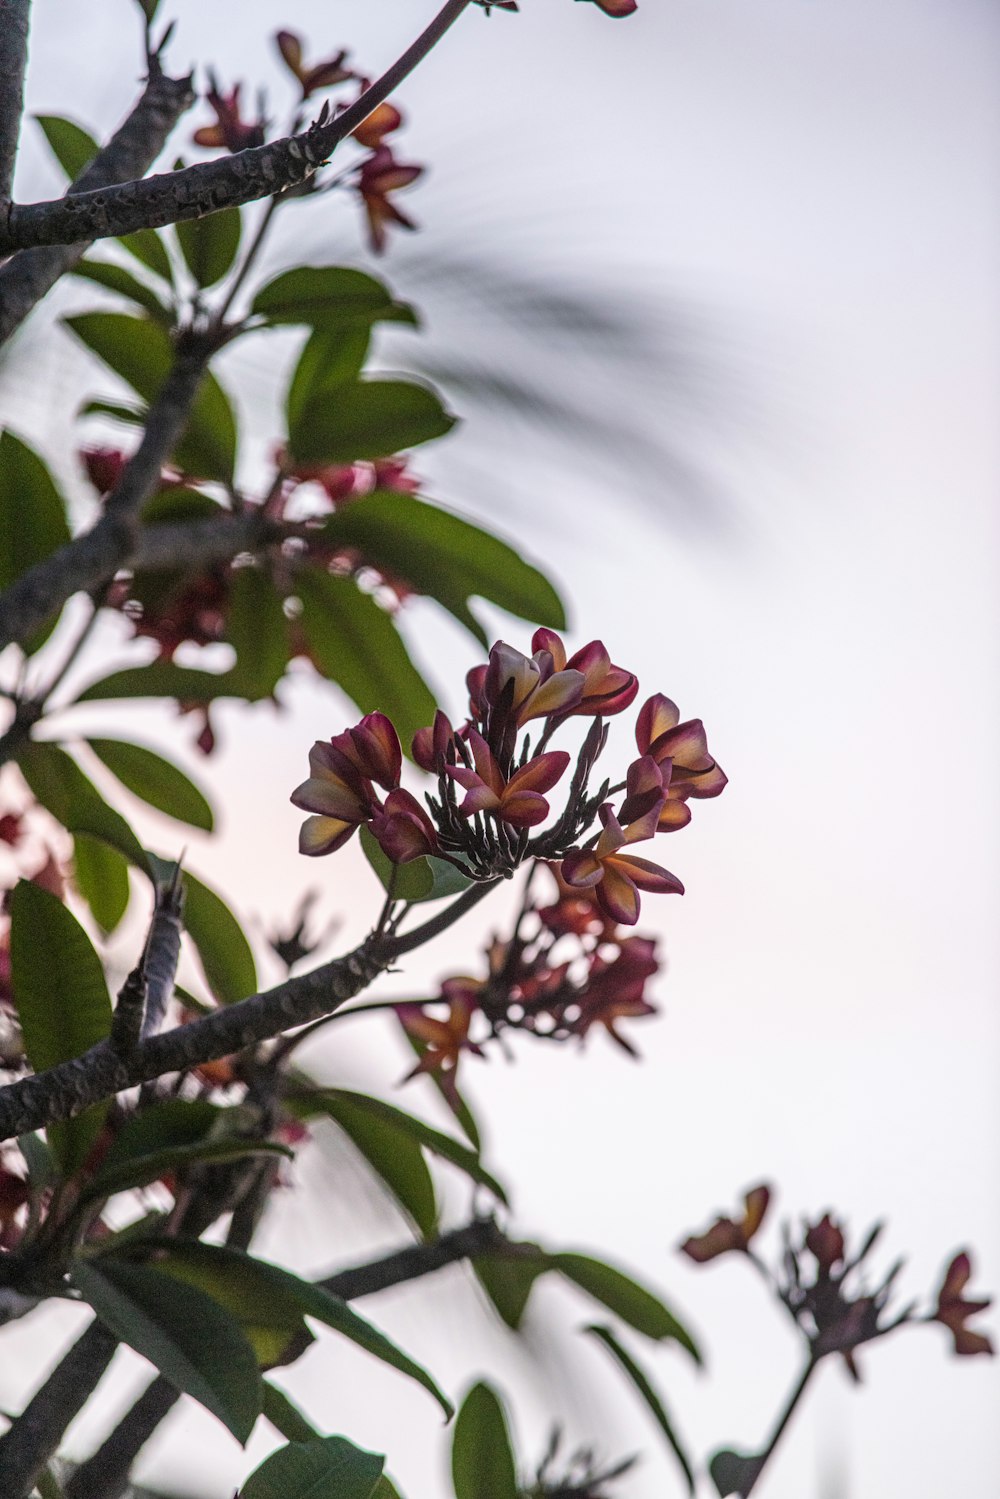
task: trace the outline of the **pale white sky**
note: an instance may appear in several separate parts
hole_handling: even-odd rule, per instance
[[[997,204],[986,162],[997,124],[995,8],[971,0],[647,0],[633,21],[616,24],[568,0],[525,0],[523,16],[469,17],[404,93],[407,156],[434,167],[409,204],[425,230],[385,258],[384,273],[426,309],[430,340],[489,359],[501,343],[426,274],[436,254],[482,258],[632,298],[670,370],[624,383],[595,359],[578,373],[594,411],[615,423],[631,412],[704,475],[722,523],[698,526],[697,499],[640,465],[628,442],[604,465],[487,412],[417,463],[439,497],[510,531],[563,582],[580,642],[598,633],[643,682],[704,717],[731,784],[668,849],[689,894],[644,907],[670,954],[661,1020],[632,1028],[646,1059],[638,1068],[597,1041],[585,1055],[520,1045],[517,1066],[470,1067],[467,1081],[489,1126],[489,1159],[516,1186],[516,1229],[558,1245],[597,1248],[658,1283],[703,1335],[712,1376],[694,1377],[674,1352],[643,1353],[696,1453],[760,1442],[795,1371],[791,1340],[741,1264],[692,1269],[672,1252],[677,1240],[762,1177],[778,1182],[785,1214],[839,1209],[857,1231],[886,1216],[888,1256],[908,1254],[906,1294],[927,1291],[956,1247],[975,1247],[978,1287],[1000,1289],[996,1075],[997,705]],[[763,1499],[922,1499],[991,1493],[997,1460],[995,1365],[947,1358],[945,1331],[931,1327],[870,1350],[861,1393],[828,1368],[760,1491]],[[524,1457],[540,1455],[550,1413],[613,1456],[642,1448],[649,1456],[614,1492],[641,1499],[674,1492],[671,1465],[611,1371],[573,1332],[590,1310],[554,1287],[538,1292],[537,1322],[525,1344],[477,1325],[475,1296],[459,1272],[365,1307],[456,1392],[485,1369],[511,1382]],[[249,912],[287,912],[306,883],[325,882],[331,914],[360,889],[359,866],[348,857],[305,869],[293,850],[298,816],[285,804],[312,740],[343,728],[348,712],[330,693],[294,696],[290,713],[222,717],[225,747],[212,772],[226,792],[222,839],[190,856]],[[444,1499],[444,1439],[427,1398],[330,1345],[289,1372],[288,1384],[318,1423],[382,1450],[410,1499]],[[321,53],[347,42],[375,70],[431,6],[297,3],[209,7],[182,0],[172,61],[216,60],[223,75],[278,83],[266,37],[278,25],[296,25]],[[55,0],[36,5],[31,107],[105,125],[126,109],[136,71],[129,8],[108,3],[73,21]],[[318,1216],[308,1185],[327,1193],[344,1172],[313,1153],[265,1247],[312,1271],[402,1237],[390,1219],[367,1218],[345,1243],[339,1222]],[[151,1470],[221,1499],[244,1472],[244,1459],[212,1419],[195,1412],[166,1429]],[[327,1075],[389,1088],[404,1069],[402,1052],[378,1033],[345,1028],[315,1062]],[[473,646],[421,605],[412,612],[415,648],[455,711]],[[248,341],[229,367],[258,430],[266,430],[276,354]],[[288,254],[354,255],[353,222],[335,207],[298,222]],[[421,959],[423,979],[473,966],[476,940],[502,917],[489,909]],[[22,431],[61,442],[57,420],[8,364],[0,394]],[[79,397],[78,370],[53,332],[42,347],[64,404]],[[573,360],[523,339],[510,347],[553,381],[573,381]],[[9,1336],[10,1359],[39,1357],[30,1320]],[[28,151],[24,177],[54,189],[40,150]],[[497,620],[507,639],[526,646],[528,630]]]

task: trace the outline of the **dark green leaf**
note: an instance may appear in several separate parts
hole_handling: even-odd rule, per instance
[[[146,407],[99,400],[91,400],[80,408],[80,416],[99,414],[129,426],[137,426],[144,425],[147,417]]]
[[[144,667],[128,668],[111,674],[92,683],[77,696],[77,702],[99,700],[160,697],[172,697],[184,702],[208,703],[219,697],[237,695],[230,673],[214,673],[181,667],[171,662],[159,661]]]
[[[322,528],[327,539],[358,550],[367,562],[409,582],[419,592],[436,599],[486,646],[486,634],[467,606],[471,596],[480,596],[520,617],[559,629],[566,623],[561,602],[548,580],[508,545],[457,516],[407,495],[387,491],[361,497],[329,519]]]
[[[730,1495],[745,1495],[758,1476],[763,1466],[762,1460],[758,1457],[739,1454],[731,1450],[723,1449],[714,1455],[709,1464],[709,1472],[718,1492],[722,1499]]]
[[[18,1137],[17,1143],[25,1162],[32,1190],[37,1192],[54,1184],[57,1174],[51,1151],[40,1133],[32,1132]]]
[[[490,1386],[481,1382],[471,1388],[456,1417],[452,1449],[452,1471],[455,1499],[518,1499],[516,1468],[505,1412],[498,1396]]]
[[[0,591],[70,540],[65,504],[45,466],[35,453],[8,430],[0,434]],[[53,622],[36,633],[26,647],[29,654],[42,645],[52,631]]]
[[[164,305],[154,291],[124,268],[112,262],[95,260],[84,260],[71,269],[70,274],[93,282],[130,299],[150,312],[157,321],[169,326],[172,320],[171,313]]]
[[[375,1488],[372,1495],[372,1499],[403,1499],[396,1485],[387,1477],[383,1474]]]
[[[263,1383],[263,1415],[288,1442],[308,1442],[319,1438],[322,1434],[316,1430],[282,1390],[265,1379]]]
[[[312,569],[298,575],[294,586],[302,604],[301,625],[317,667],[330,680],[337,683],[363,712],[382,711],[393,721],[406,750],[416,730],[432,721],[435,709],[434,696],[408,656],[407,650],[390,616],[350,578],[338,577]]]
[[[264,316],[273,324],[305,324],[315,328],[336,331],[358,327],[368,327],[375,321],[386,320],[416,324],[417,319],[412,307],[395,301],[385,285],[369,275],[349,268],[299,266],[276,277],[258,292],[253,302],[252,313]]]
[[[304,1443],[290,1443],[273,1454],[250,1476],[240,1492],[239,1499],[370,1499],[381,1475],[385,1458],[359,1449],[343,1437],[327,1437]]]
[[[143,523],[150,525],[171,524],[185,524],[193,521],[218,519],[230,513],[210,496],[199,490],[181,486],[171,486],[152,496],[142,508]]]
[[[118,241],[125,250],[159,277],[172,285],[173,275],[169,258],[160,234],[154,229],[141,229],[119,237]]]
[[[36,1073],[79,1056],[110,1034],[111,1002],[100,959],[80,923],[57,897],[24,879],[15,888],[10,899],[10,952],[12,988],[28,1059]],[[68,1122],[48,1127],[48,1143],[65,1174],[70,1175],[83,1163],[100,1129],[108,1105],[102,1102]]]
[[[537,1278],[549,1268],[543,1255],[540,1251],[537,1260],[527,1256],[509,1259],[502,1257],[477,1259],[473,1263],[474,1272],[490,1301],[505,1324],[514,1331],[519,1331],[530,1295]]]
[[[159,6],[160,0],[136,0],[144,15],[147,25],[151,24],[154,19]]]
[[[437,1206],[434,1185],[419,1145],[412,1137],[382,1125],[380,1121],[355,1104],[350,1095],[323,1093],[321,1108],[338,1125],[426,1239],[433,1235],[437,1222]]]
[[[73,1261],[71,1279],[107,1327],[120,1339],[149,1360],[171,1382],[216,1415],[244,1445],[262,1408],[262,1387],[256,1355],[236,1320],[212,1296],[161,1271],[106,1255],[96,1259]]]
[[[26,746],[18,756],[18,765],[34,796],[71,834],[84,833],[114,848],[138,868],[148,873],[148,863],[143,849],[125,819],[110,807],[72,758],[59,746],[45,742],[35,742]]]
[[[308,407],[335,398],[336,388],[345,384],[354,384],[360,375],[367,356],[371,333],[370,327],[364,324],[336,332],[322,330],[313,333],[305,344],[290,381],[286,398],[287,429],[298,429]]]
[[[197,950],[206,979],[213,994],[221,1003],[228,1004],[245,998],[257,992],[258,983],[255,963],[250,946],[238,921],[219,895],[185,870],[183,876],[185,890],[184,925]]]
[[[130,887],[127,860],[117,849],[86,834],[78,833],[74,838],[74,878],[77,889],[90,908],[95,920],[106,935],[114,931],[127,911],[130,895]]]
[[[62,117],[47,115],[39,115],[34,117],[40,126],[52,151],[67,177],[72,183],[99,151],[99,145],[88,132],[70,120]]]
[[[663,1433],[683,1471],[690,1495],[695,1495],[695,1480],[691,1463],[677,1434],[660,1397],[645,1373],[615,1336],[611,1328],[605,1326],[591,1325],[586,1330],[600,1340],[619,1364],[644,1401]]]
[[[156,398],[174,362],[174,349],[167,331],[152,320],[117,313],[91,313],[64,319],[75,335],[150,405]],[[235,418],[228,398],[210,371],[202,375],[185,434],[172,455],[182,470],[201,477],[232,480],[237,438]]]
[[[201,288],[210,287],[222,279],[234,263],[239,249],[241,234],[241,217],[239,208],[232,206],[198,218],[180,221],[174,227],[183,257],[193,277]]]
[[[466,890],[472,880],[446,861],[432,856],[418,858],[396,866],[385,854],[368,828],[362,826],[360,833],[362,848],[369,863],[387,892],[391,887],[394,898],[411,904],[449,897]]]
[[[121,740],[101,738],[93,738],[87,741],[96,755],[127,789],[145,802],[177,820],[210,832],[214,824],[212,809],[202,793],[180,769],[148,748]]]
[[[231,1295],[251,1309],[254,1318],[270,1304],[283,1306],[294,1303],[299,1315],[315,1319],[346,1337],[377,1358],[416,1381],[432,1394],[449,1418],[453,1409],[429,1374],[394,1345],[388,1338],[355,1312],[340,1298],[278,1266],[231,1248],[192,1241],[182,1244],[162,1240],[165,1257],[157,1262],[165,1270],[185,1265],[185,1274],[195,1268],[201,1275],[217,1277]]]
[[[263,1154],[291,1155],[292,1151],[278,1144],[240,1136],[235,1129],[234,1110],[218,1108],[205,1101],[177,1099],[159,1103],[128,1121],[118,1133],[86,1190],[86,1197],[102,1197],[152,1183],[169,1171],[178,1171],[193,1164],[235,1159],[244,1156]]]
[[[323,388],[304,399],[288,429],[289,451],[294,460],[304,463],[349,463],[359,460],[385,457],[446,435],[457,420],[445,410],[434,390],[415,382],[379,378],[338,385],[332,390]]]
[[[252,703],[271,696],[288,663],[288,628],[281,598],[266,575],[257,568],[245,567],[236,572],[231,584],[227,620],[227,638],[236,650],[237,662],[229,676],[238,687],[240,695]]]
[[[549,1256],[549,1264],[628,1324],[649,1338],[657,1340],[671,1339],[680,1343],[691,1355],[697,1363],[701,1363],[701,1356],[691,1336],[658,1297],[614,1267],[596,1259],[576,1253],[558,1253]]]
[[[301,1104],[310,1110],[323,1109],[340,1124],[346,1109],[349,1116],[365,1115],[379,1127],[387,1141],[408,1139],[454,1165],[489,1190],[505,1205],[510,1206],[501,1184],[482,1167],[478,1153],[418,1118],[378,1098],[342,1089],[324,1089],[317,1093],[303,1097]]]

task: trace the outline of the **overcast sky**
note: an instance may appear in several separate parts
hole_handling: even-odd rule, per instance
[[[427,311],[427,350],[528,368],[622,438],[599,455],[581,430],[551,439],[499,411],[470,407],[460,432],[416,461],[432,494],[509,532],[562,583],[579,643],[600,634],[616,659],[704,721],[731,784],[668,848],[688,895],[645,905],[642,928],[660,932],[669,958],[660,1020],[632,1028],[645,1057],[638,1067],[596,1039],[586,1053],[517,1046],[517,1065],[469,1066],[468,1085],[489,1125],[489,1159],[516,1185],[516,1229],[561,1246],[595,1247],[658,1283],[697,1328],[709,1352],[710,1378],[693,1377],[675,1352],[647,1355],[695,1452],[760,1443],[795,1372],[793,1343],[741,1263],[696,1270],[674,1254],[677,1241],[761,1178],[777,1183],[788,1216],[838,1209],[858,1232],[887,1217],[887,1259],[908,1255],[905,1294],[926,1294],[957,1247],[975,1246],[978,1288],[1000,1288],[997,1103],[997,571],[998,215],[990,164],[1000,110],[995,79],[1000,16],[981,0],[647,0],[628,23],[562,0],[524,0],[521,17],[468,15],[400,96],[410,118],[404,154],[433,168],[408,201],[422,234],[392,247],[381,270]],[[869,1350],[861,1393],[827,1368],[761,1491],[762,1499],[925,1499],[992,1492],[998,1452],[995,1366],[947,1358],[945,1332],[935,1326]],[[476,1295],[458,1272],[366,1308],[455,1391],[491,1367],[512,1383],[523,1454],[540,1456],[551,1413],[612,1457],[642,1448],[645,1462],[618,1488],[622,1499],[663,1499],[675,1477],[650,1428],[576,1330],[588,1309],[545,1288],[528,1345],[475,1327]],[[286,793],[301,779],[308,744],[343,728],[349,709],[330,692],[300,690],[282,717],[263,707],[222,718],[224,747],[212,772],[227,791],[222,839],[190,854],[248,912],[282,912],[319,876],[328,914],[353,901],[344,940],[370,916],[356,901],[364,874],[350,856],[303,870]],[[320,55],[346,44],[375,72],[433,8],[415,0],[240,5],[163,3],[178,20],[171,62],[215,62],[223,78],[267,83],[276,112],[285,99],[267,36],[279,25],[296,26]],[[318,1422],[382,1450],[410,1499],[445,1499],[442,1434],[427,1400],[329,1344],[289,1372],[287,1384]],[[134,20],[124,0],[79,8],[42,0],[35,6],[30,105],[104,130],[127,109],[136,76]],[[475,313],[491,291],[490,270],[542,276],[620,314],[630,333],[606,358]],[[370,1213],[349,1237],[314,1204],[344,1173],[314,1151],[263,1247],[311,1271],[400,1240],[399,1225]],[[151,1467],[211,1499],[230,1493],[245,1460],[200,1411],[167,1428]],[[18,424],[69,466],[60,414],[80,401],[79,371],[56,330],[35,333],[58,399],[43,405],[12,361],[0,374],[0,394]],[[326,1075],[391,1088],[405,1060],[388,1032],[345,1030],[314,1062]],[[414,648],[455,713],[473,646],[420,605],[412,611]],[[359,259],[352,208],[311,208],[276,254]],[[228,368],[257,430],[273,430],[274,355],[248,340]],[[502,919],[488,908],[398,982],[474,968],[476,941]],[[58,189],[40,146],[24,150],[22,196]],[[41,1366],[31,1319],[6,1336],[14,1355]],[[482,265],[471,293],[433,267],[444,258]],[[526,648],[529,630],[496,617],[497,632]],[[174,745],[184,739],[167,714],[148,727]]]

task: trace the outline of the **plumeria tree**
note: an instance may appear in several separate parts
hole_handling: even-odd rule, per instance
[[[514,1237],[508,1188],[486,1161],[464,1078],[471,1061],[521,1031],[538,1042],[586,1044],[596,1028],[633,1054],[632,1023],[653,1016],[659,942],[638,929],[642,898],[684,893],[658,851],[727,785],[702,724],[592,641],[572,650],[556,588],[518,548],[434,503],[416,476],[411,450],[446,435],[455,418],[427,382],[375,372],[372,340],[383,325],[416,326],[415,309],[381,278],[344,264],[294,265],[267,279],[258,268],[276,220],[354,200],[368,247],[379,254],[414,223],[403,195],[423,171],[401,153],[399,86],[453,25],[519,9],[511,0],[450,0],[377,80],[347,51],[277,30],[274,53],[294,96],[284,135],[223,71],[171,77],[159,0],[139,0],[148,77],[132,112],[103,145],[71,119],[47,114],[38,121],[70,184],[54,202],[13,202],[30,13],[28,0],[0,2],[0,339],[8,340],[62,276],[100,288],[102,305],[65,317],[63,334],[95,355],[76,430],[66,434],[91,488],[87,514],[73,514],[45,459],[11,426],[0,437],[0,632],[6,708],[0,814],[6,889],[0,938],[0,1323],[32,1317],[52,1299],[88,1304],[94,1318],[7,1422],[0,1440],[0,1494],[112,1499],[126,1491],[135,1459],[183,1395],[202,1404],[244,1445],[259,1421],[274,1429],[276,1450],[241,1485],[243,1499],[398,1499],[392,1421],[378,1454],[355,1445],[328,1400],[299,1411],[272,1373],[307,1355],[317,1335],[347,1339],[454,1414],[455,1396],[352,1303],[458,1263],[469,1266],[497,1317],[516,1331],[541,1276],[561,1276],[612,1318],[587,1328],[621,1371],[675,1459],[678,1491],[751,1494],[820,1361],[837,1354],[855,1378],[859,1347],[927,1320],[945,1324],[962,1356],[991,1352],[988,1336],[967,1325],[988,1303],[966,1298],[971,1258],[960,1250],[929,1301],[892,1305],[898,1270],[868,1272],[877,1229],[853,1252],[830,1211],[789,1230],[773,1263],[757,1252],[771,1190],[751,1189],[741,1219],[722,1218],[680,1247],[696,1263],[742,1254],[801,1333],[804,1361],[786,1407],[758,1451],[695,1460],[643,1362],[642,1338],[701,1360],[696,1341],[661,1295],[598,1256]],[[211,832],[211,800],[158,746],[74,729],[75,706],[174,701],[205,757],[215,749],[215,705],[272,701],[291,672],[335,685],[334,732],[308,749],[308,776],[287,794],[302,812],[301,854],[332,858],[356,836],[382,888],[357,947],[318,964],[308,903],[269,939],[285,979],[261,989],[252,944],[222,893],[200,879],[175,845],[152,849],[103,788],[116,784],[175,821]],[[397,1205],[409,1236],[393,1254],[307,1280],[253,1250],[258,1227],[316,1119],[331,1121]],[[627,1490],[632,1460],[564,1449],[556,1432],[544,1454],[519,1454],[500,1391],[483,1379],[461,1394],[451,1452],[455,1499],[600,1499]],[[347,1016],[390,1010],[415,1058],[402,1101],[321,1083],[299,1060],[302,1041]],[[217,363],[232,344],[299,329],[298,351],[284,377],[284,429],[271,434],[268,463],[250,458]],[[460,722],[447,718],[408,653],[397,619],[413,595],[431,600],[474,636],[482,651]],[[379,979],[439,935],[512,880],[518,901],[483,953],[405,1004],[378,996]],[[154,1366],[148,1385],[93,1452],[62,1454],[65,1430],[92,1398],[121,1344]],[[434,1172],[441,1166],[469,1182],[467,1219],[443,1224]],[[187,140],[200,159],[148,175],[197,99],[200,115]],[[515,640],[490,642],[469,602],[479,596],[524,624]],[[406,1103],[430,1088],[451,1125],[439,1129]],[[182,988],[177,964],[186,949],[198,958],[200,983]],[[592,0],[607,17],[628,17],[636,0]],[[107,671],[108,623],[130,662]]]

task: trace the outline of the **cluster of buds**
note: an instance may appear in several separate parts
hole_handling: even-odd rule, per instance
[[[424,805],[400,786],[402,755],[396,731],[384,714],[368,714],[357,727],[313,747],[310,778],[291,795],[294,805],[313,814],[302,827],[300,851],[323,855],[341,847],[358,827],[367,826],[389,859],[398,865],[429,854],[448,861],[472,882],[508,878],[528,859],[556,862],[567,890],[588,894],[610,921],[632,927],[640,914],[640,891],[682,893],[681,881],[660,866],[626,851],[634,844],[680,828],[690,820],[689,798],[718,796],[727,779],[709,753],[701,720],[682,723],[676,705],[660,694],[649,699],[639,713],[634,733],[639,754],[614,792],[626,793],[616,810],[607,779],[593,792],[590,780],[608,739],[604,717],[622,713],[638,695],[637,677],[612,663],[604,646],[595,640],[569,657],[560,637],[544,628],[533,636],[531,658],[500,641],[491,649],[488,664],[469,673],[470,718],[456,729],[441,711],[432,726],[417,732],[411,750],[417,765],[437,777],[437,795],[427,793]],[[552,820],[548,795],[570,768],[570,753],[546,748],[557,730],[578,715],[594,720],[577,753],[562,811]],[[539,726],[534,744],[526,728]]]
[[[947,1268],[932,1307],[921,1314],[915,1301],[893,1311],[890,1307],[894,1286],[904,1263],[898,1260],[873,1288],[865,1282],[863,1267],[882,1233],[882,1224],[872,1228],[857,1251],[851,1254],[842,1225],[828,1212],[812,1224],[805,1220],[796,1236],[785,1226],[780,1264],[772,1271],[750,1246],[765,1220],[771,1196],[768,1186],[759,1185],[746,1194],[742,1218],[719,1217],[704,1233],[686,1239],[680,1249],[699,1265],[731,1252],[742,1253],[754,1264],[803,1334],[812,1363],[834,1352],[841,1355],[853,1379],[860,1379],[854,1357],[857,1347],[883,1337],[906,1323],[939,1321],[952,1333],[955,1353],[962,1355],[993,1354],[990,1338],[966,1326],[969,1319],[990,1307],[990,1300],[966,1300],[963,1293],[971,1275],[971,1260],[966,1250],[956,1254]]]

